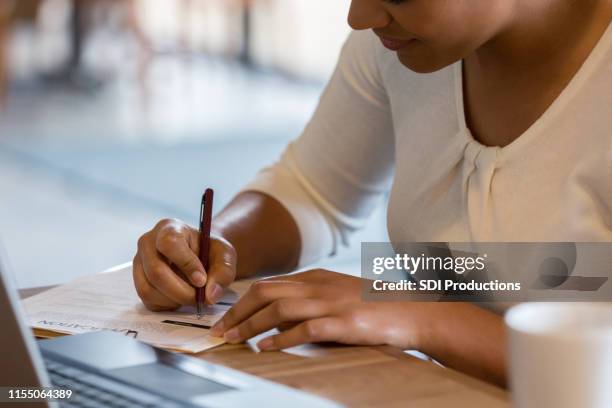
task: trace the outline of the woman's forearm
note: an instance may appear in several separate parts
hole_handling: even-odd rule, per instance
[[[428,311],[420,325],[423,329],[419,340],[420,350],[445,365],[458,370],[501,386],[506,386],[506,332],[502,317],[472,304],[471,303],[435,303],[427,307]]]
[[[298,228],[294,219],[284,206],[275,199],[265,194],[257,192],[243,192],[234,198],[215,218],[213,222],[213,232],[228,240],[235,248],[238,256],[237,265],[237,278],[244,278],[261,272],[270,273],[280,273],[289,272],[297,266],[301,249],[301,240]]]

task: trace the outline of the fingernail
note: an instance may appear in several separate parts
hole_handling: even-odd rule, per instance
[[[268,337],[264,339],[257,343],[257,347],[261,350],[265,350],[263,351],[269,350],[273,350],[274,346],[274,342],[272,338],[270,337]]]
[[[225,333],[224,335],[224,339],[229,342],[232,343],[236,343],[240,340],[240,336],[239,332],[237,328],[233,328]]]
[[[222,320],[219,320],[212,326],[211,331],[211,335],[216,337],[220,337],[223,333],[224,329],[224,325]]]
[[[191,276],[193,284],[197,286],[197,287],[201,287],[204,286],[205,282],[205,278],[204,274],[198,271],[194,272],[193,272]]]
[[[211,297],[210,301],[211,303],[215,303],[219,301],[223,294],[223,288],[218,284],[213,284],[213,287],[211,291]]]

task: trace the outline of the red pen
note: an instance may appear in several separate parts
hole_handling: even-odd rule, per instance
[[[202,196],[199,226],[200,235],[199,258],[206,271],[207,275],[209,271],[209,258],[210,236],[212,216],[213,198],[214,193],[212,189],[207,188]],[[201,319],[203,315],[205,292],[205,287],[198,287],[196,290],[197,318]]]

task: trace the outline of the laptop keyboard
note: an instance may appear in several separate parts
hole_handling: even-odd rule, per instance
[[[54,387],[72,390],[73,394],[70,399],[59,401],[60,407],[108,408],[156,407],[165,408],[174,408],[190,406],[179,403],[131,386],[114,381],[102,376],[51,360],[45,358],[45,363],[52,383]]]

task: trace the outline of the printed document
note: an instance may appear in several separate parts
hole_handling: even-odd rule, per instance
[[[190,353],[197,353],[224,343],[224,339],[211,336],[209,329],[231,306],[237,299],[237,293],[229,290],[218,304],[206,307],[204,316],[200,319],[196,318],[195,307],[184,307],[176,311],[159,313],[148,311],[142,304],[133,285],[131,266],[117,271],[80,278],[70,283],[44,292],[24,300],[24,304],[30,323],[36,334],[46,338],[61,334],[76,334],[102,330],[115,331],[155,346],[175,351]]]

